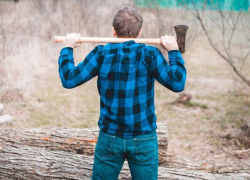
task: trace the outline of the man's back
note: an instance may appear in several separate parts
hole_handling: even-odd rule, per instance
[[[74,56],[67,57],[70,50],[64,49],[61,53],[61,62],[61,69],[60,76],[65,88],[72,88],[86,82],[97,75],[98,77],[97,85],[100,96],[100,117],[98,123],[100,128],[103,132],[125,138],[130,138],[142,134],[150,133],[156,129],[156,120],[154,100],[154,81],[155,79],[170,90],[177,92],[183,90],[185,85],[186,73],[182,57],[179,51],[169,51],[169,57],[170,67],[161,52],[157,48],[143,44],[138,44],[133,41],[128,41],[123,43],[111,43],[104,46],[98,46],[90,52],[84,61],[78,65],[74,71],[69,71],[71,65],[65,68],[65,64]]]
[[[100,129],[104,132],[126,138],[130,138],[140,134],[150,132],[156,129],[156,120],[154,102],[154,92],[153,90],[154,80],[145,61],[145,50],[146,46],[143,44],[137,44],[132,41],[128,41],[124,43],[108,44],[102,48],[102,53],[103,59],[99,71],[97,84],[100,96],[101,112],[99,122]]]

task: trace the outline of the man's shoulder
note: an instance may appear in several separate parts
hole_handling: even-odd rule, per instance
[[[98,45],[92,50],[95,51],[101,51],[102,50],[104,46],[102,45]]]
[[[159,54],[160,53],[162,52],[157,48],[158,47],[147,45],[145,45],[144,52],[145,50],[145,54],[150,56]]]
[[[146,49],[150,51],[160,51],[157,47],[149,45],[146,45],[145,43],[145,49]]]

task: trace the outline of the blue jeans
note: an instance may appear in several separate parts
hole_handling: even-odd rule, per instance
[[[117,180],[125,159],[127,159],[132,178],[132,180],[146,180],[148,179],[153,180],[157,180],[158,174],[158,142],[156,130],[149,134],[139,135],[133,138],[128,139],[124,139],[119,137],[104,133],[105,132],[100,131],[97,143],[95,150],[94,161],[93,167],[92,180]]]

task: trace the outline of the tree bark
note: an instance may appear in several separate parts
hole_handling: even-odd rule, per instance
[[[89,155],[93,155],[98,136],[99,129],[68,129],[64,128],[42,129],[10,129],[2,128],[0,131],[0,179],[74,179],[90,179],[92,171],[93,156],[86,156]],[[157,129],[159,148],[159,158],[160,162],[159,173],[159,179],[195,179],[196,176],[200,179],[242,179],[242,177],[250,174],[250,162],[240,165],[234,164],[220,165],[210,161],[194,161],[187,158],[167,154],[168,136],[167,126],[163,123],[157,123]],[[130,179],[130,174],[126,162],[120,174],[120,179]],[[208,174],[210,173],[218,173],[223,174],[231,173],[232,175],[228,176],[224,175]]]
[[[2,128],[0,131],[0,145],[22,145],[34,147],[46,148],[50,150],[61,151],[65,151],[72,152],[77,154],[92,155],[94,154],[94,149],[97,141],[99,129],[86,129],[88,128],[80,129],[54,128],[52,129],[12,129]],[[186,158],[179,156],[169,155],[167,152],[168,138],[168,134],[167,127],[165,123],[157,123],[157,129],[159,149],[159,162],[160,166],[175,168],[183,168],[191,170],[202,171],[212,173],[224,173],[233,172],[237,173],[246,172],[250,173],[250,163],[245,165],[238,165],[234,163],[232,164],[223,165],[210,161],[196,161]]]
[[[27,180],[31,179],[34,180],[67,179],[76,180],[80,179],[83,180],[87,180],[91,179],[92,171],[93,160],[93,156],[89,156],[80,154],[75,154],[71,152],[59,151],[52,151],[45,148],[30,147],[30,146],[13,145],[5,146],[5,145],[0,147],[0,179],[2,180],[23,179]],[[184,169],[179,169],[164,167],[159,167],[159,173],[158,179],[181,180],[192,180],[196,179],[213,180],[244,180],[250,178],[249,174],[213,174],[205,172],[188,170]],[[125,163],[119,175],[119,179],[131,179],[130,172],[127,163]]]
[[[51,129],[12,129],[2,128],[0,131],[0,143],[8,144],[21,145],[25,145],[35,147],[42,147],[47,148],[51,150],[57,150],[73,152],[78,154],[93,155],[94,153],[95,146],[97,142],[99,131],[99,129],[90,129],[86,128],[80,129],[55,128]],[[168,141],[168,134],[167,125],[164,123],[157,123],[157,130],[159,150],[160,157],[167,151]]]
[[[213,161],[201,160],[193,160],[185,157],[172,155],[167,155],[162,159],[164,159],[165,163],[160,164],[160,166],[165,167],[179,169],[186,169],[190,170],[199,171],[210,173],[216,173],[223,174],[232,173],[236,174],[245,173],[249,174],[249,179],[250,177],[250,162],[240,163],[231,162],[227,162],[224,164],[219,164]]]

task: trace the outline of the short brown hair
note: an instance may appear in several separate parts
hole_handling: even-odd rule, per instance
[[[113,26],[115,30],[118,37],[127,37],[136,38],[138,35],[142,27],[143,20],[139,13],[133,8],[131,7],[124,7],[124,8],[118,11],[114,17],[113,22]]]

